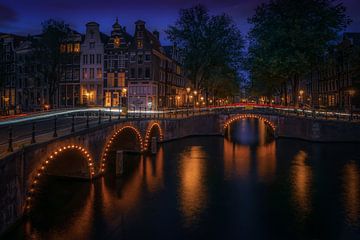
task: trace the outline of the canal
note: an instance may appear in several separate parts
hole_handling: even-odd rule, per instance
[[[68,180],[49,177],[43,182],[38,194],[31,214],[25,218],[4,237],[8,239],[202,239],[360,239],[360,144],[335,144],[313,143],[290,139],[272,139],[271,130],[261,121],[254,119],[240,120],[231,125],[226,138],[214,136],[185,138],[177,141],[164,143],[156,156],[126,155],[124,176],[116,179],[114,167],[110,165],[105,176],[92,182]]]

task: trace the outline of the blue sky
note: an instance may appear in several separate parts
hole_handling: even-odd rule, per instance
[[[159,30],[161,33],[161,39],[163,43],[167,43],[166,37],[163,31],[178,18],[178,9],[192,6],[198,3],[206,5],[211,12],[215,14],[224,12],[230,14],[238,25],[243,34],[246,34],[249,28],[247,22],[247,18],[252,15],[257,4],[266,0],[205,0],[199,1],[181,0],[101,0],[14,0],[1,0],[0,5],[0,32],[14,33],[23,35],[40,33],[41,26],[41,22],[47,19],[52,18],[66,21],[75,29],[84,33],[84,27],[87,21],[95,21],[99,23],[102,32],[109,34],[113,23],[118,16],[120,24],[126,26],[131,35],[134,30],[134,22],[139,19],[145,20],[147,25],[150,30]],[[348,14],[353,20],[353,24],[346,30],[360,32],[360,0],[344,0],[342,1],[348,9]]]

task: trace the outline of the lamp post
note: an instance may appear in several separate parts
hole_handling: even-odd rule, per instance
[[[299,93],[299,99],[302,105],[303,105],[303,98],[304,90],[300,90]]]
[[[191,88],[189,87],[186,88],[187,96],[187,108],[189,108],[189,94],[191,90]]]
[[[193,95],[194,93],[194,111],[195,109],[195,102],[197,106],[198,103],[197,98],[197,94],[198,94],[197,90],[194,90]]]
[[[175,107],[179,108],[180,103],[179,105],[180,99],[181,98],[178,94],[176,97],[177,103],[176,105],[178,105]]]
[[[121,94],[121,102],[119,102],[119,116],[120,114],[120,110],[123,105],[123,99],[125,98],[126,101],[127,91],[127,89],[125,88],[123,88]],[[126,108],[126,105],[125,106]]]

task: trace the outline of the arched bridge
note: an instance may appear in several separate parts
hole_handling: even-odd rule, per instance
[[[316,118],[297,114],[293,115],[272,109],[221,108],[223,109],[184,110],[180,111],[176,110],[167,112],[144,114],[139,113],[122,117],[112,113],[108,115],[85,114],[64,116],[64,119],[56,118],[51,120],[49,131],[36,132],[35,123],[27,123],[31,134],[22,139],[15,134],[16,130],[23,132],[27,129],[25,125],[11,126],[9,132],[9,139],[6,143],[7,151],[2,148],[0,163],[0,191],[1,195],[0,208],[0,232],[19,218],[31,205],[37,186],[45,174],[90,179],[100,176],[106,171],[109,159],[117,150],[121,150],[142,153],[147,153],[151,147],[154,137],[157,143],[195,135],[224,135],[226,129],[235,121],[246,118],[257,118],[266,123],[273,131],[275,136],[297,138],[313,141],[359,141],[360,127],[358,123],[330,119]],[[41,126],[47,126],[44,122]]]

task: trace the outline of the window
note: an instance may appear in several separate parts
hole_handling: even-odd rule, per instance
[[[131,78],[135,78],[135,69],[133,68],[131,68],[130,72],[130,76]]]
[[[90,54],[90,64],[94,64],[94,54]]]
[[[70,53],[73,51],[73,47],[72,44],[67,44],[67,52]]]
[[[88,69],[84,68],[82,70],[82,79],[87,79],[87,70]]]
[[[125,84],[125,72],[122,72],[118,73],[119,82],[119,86],[123,87],[127,86]]]
[[[88,55],[84,54],[86,55],[83,55],[83,64],[87,64],[88,62]]]
[[[90,68],[90,79],[94,79],[94,68]]]
[[[141,40],[137,40],[137,47],[138,49],[142,49],[143,47],[143,41]]]
[[[101,68],[97,68],[96,76],[99,80],[100,79],[102,78],[102,69]]]
[[[96,62],[97,64],[101,64],[101,56],[102,58],[101,54],[97,54],[96,57]]]
[[[145,78],[150,78],[150,68],[146,68],[145,71]]]
[[[90,42],[89,45],[90,50],[91,49],[95,48],[95,43],[94,42]]]
[[[143,36],[143,31],[138,31],[138,37],[142,38]]]
[[[143,62],[143,55],[141,54],[139,55],[138,56],[138,64],[142,64]]]
[[[74,46],[74,52],[79,53],[80,51],[80,43],[75,43]]]
[[[117,48],[120,46],[120,38],[119,37],[115,37],[114,42],[114,47]]]
[[[114,73],[107,73],[107,86],[108,88],[112,88],[114,85]]]
[[[116,69],[118,68],[118,60],[113,60],[112,63],[112,67]]]
[[[135,53],[131,53],[130,58],[130,62],[135,62],[136,61],[136,57]]]
[[[145,57],[145,61],[150,61],[151,59],[151,55],[150,54],[146,54]]]
[[[138,68],[138,78],[142,78],[143,77],[143,73],[142,68]]]
[[[62,53],[66,52],[66,45],[65,44],[61,44],[60,47],[60,52]]]

